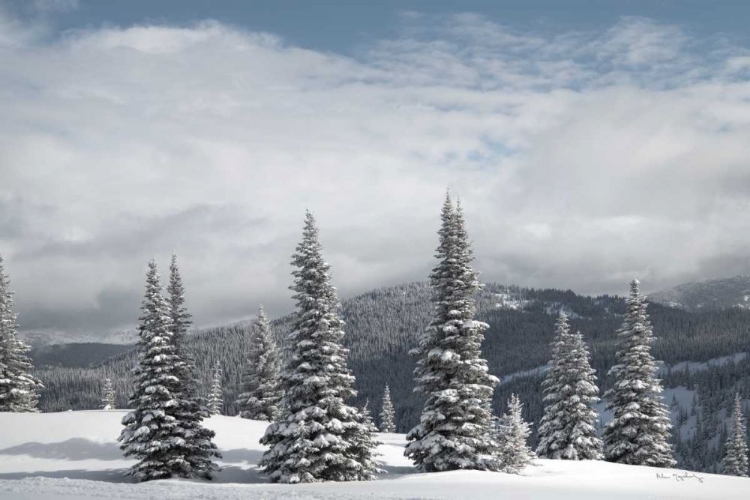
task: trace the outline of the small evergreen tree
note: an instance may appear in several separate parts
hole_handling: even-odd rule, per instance
[[[3,260],[0,255],[0,411],[7,412],[35,412],[38,399],[38,392],[43,386],[39,380],[31,374],[33,368],[31,362],[25,353],[30,349],[26,344],[17,338],[17,324],[14,310],[13,293],[10,288],[10,279],[4,268]]]
[[[242,391],[237,402],[242,418],[258,420],[273,421],[277,419],[280,413],[280,403],[283,396],[283,392],[280,387],[279,373],[280,363],[280,356],[271,335],[270,324],[262,307],[261,307],[253,324],[253,332],[250,339],[250,346],[247,366],[242,377]]]
[[[517,395],[512,394],[507,403],[507,410],[497,423],[496,438],[498,445],[498,459],[504,472],[519,474],[535,457],[534,453],[527,444],[527,440],[530,433],[530,424],[525,421],[522,416],[522,404]]]
[[[474,320],[475,307],[474,296],[481,288],[477,274],[471,267],[473,256],[460,207],[455,209],[448,194],[442,212],[442,226],[439,231],[438,264],[431,273],[430,283],[433,290],[434,318],[421,337],[418,347],[412,350],[412,354],[419,357],[415,371],[416,390],[426,396],[420,423],[408,433],[405,455],[411,458],[420,471],[427,472],[461,469],[496,469],[495,461],[485,459],[494,452],[495,444],[492,439],[492,419],[490,403],[498,379],[488,373],[487,362],[481,355],[481,346],[488,324]]]
[[[732,418],[733,424],[729,435],[726,441],[726,451],[723,465],[724,465],[724,474],[743,477],[748,477],[748,454],[747,431],[742,412],[741,401],[738,392],[735,396]]]
[[[143,302],[139,328],[139,363],[134,372],[134,392],[128,404],[135,408],[122,419],[124,427],[118,440],[125,455],[140,459],[127,473],[140,481],[169,478],[175,476],[190,477],[192,473],[189,463],[185,460],[184,443],[191,438],[175,415],[179,407],[180,381],[176,374],[185,366],[178,356],[172,340],[171,323],[168,306],[162,295],[161,284],[155,261],[150,261],[147,277],[146,292]]]
[[[595,383],[595,371],[590,367],[588,350],[580,333],[570,334],[567,316],[561,310],[556,326],[556,331],[552,346],[552,356],[542,385],[543,389],[544,413],[538,429],[539,441],[536,454],[544,458],[577,460],[602,458],[602,444],[597,433],[597,412],[592,407],[598,400],[598,389]]]
[[[220,415],[223,407],[222,380],[221,364],[217,362],[215,365],[212,383],[208,401],[208,408],[211,415]]]
[[[360,410],[361,419],[361,423],[366,427],[366,431],[359,433],[355,438],[355,447],[360,450],[360,460],[366,463],[371,461],[376,455],[374,449],[379,443],[373,440],[373,434],[379,432],[373,421],[372,414],[369,407],[369,399],[366,400],[363,406]]]
[[[626,318],[618,333],[618,349],[616,353],[617,364],[612,367],[609,372],[615,379],[613,387],[606,392],[607,408],[613,411],[613,419],[606,424],[603,434],[606,460],[620,463],[658,467],[673,467],[675,462],[669,441],[671,426],[668,410],[662,400],[662,389],[660,381],[656,378],[657,366],[650,352],[654,337],[646,309],[647,305],[639,289],[639,281],[632,280]]]
[[[395,414],[394,407],[391,399],[389,386],[386,384],[383,395],[382,405],[380,415],[380,431],[386,433],[391,433],[395,432],[395,422],[394,424]]]
[[[373,429],[373,432],[377,432],[377,428],[374,425],[373,421],[372,414],[369,407],[369,399],[366,399],[364,404],[360,409],[361,414],[364,422]]]
[[[353,425],[351,430],[346,437],[351,445],[351,453],[354,460],[358,463],[363,465],[363,469],[370,471],[366,476],[360,473],[351,477],[355,480],[368,480],[374,478],[373,474],[377,472],[382,472],[377,465],[376,459],[379,455],[376,451],[377,445],[382,444],[373,437],[378,430],[373,421],[372,415],[369,408],[369,400],[365,400],[364,408],[359,412],[358,425]]]
[[[292,263],[296,268],[293,273],[296,308],[292,331],[287,338],[285,364],[281,377],[286,409],[284,416],[269,426],[260,443],[270,446],[259,464],[273,482],[295,483],[325,481],[370,480],[377,469],[374,459],[375,443],[372,439],[372,431],[359,410],[344,403],[345,399],[355,396],[353,388],[354,378],[346,364],[346,351],[341,344],[344,334],[344,324],[338,314],[339,305],[335,290],[330,281],[329,266],[323,259],[314,217],[308,212],[306,216],[302,242],[297,246]]]
[[[101,409],[106,410],[110,410],[115,408],[115,393],[114,388],[112,382],[110,378],[105,378],[102,388]]]
[[[210,479],[218,468],[212,459],[220,456],[213,440],[215,432],[203,426],[202,420],[210,416],[204,400],[198,394],[195,362],[185,348],[184,344],[191,321],[191,316],[184,305],[185,299],[185,292],[176,257],[173,253],[170,265],[170,280],[167,288],[169,313],[171,323],[172,341],[176,354],[182,363],[175,368],[175,374],[179,380],[178,404],[175,413],[185,431],[191,438],[183,442],[183,451],[190,468],[191,476]]]

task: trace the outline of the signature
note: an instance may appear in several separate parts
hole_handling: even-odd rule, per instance
[[[673,479],[679,482],[684,482],[688,480],[696,480],[700,483],[703,483],[704,478],[693,473],[684,472],[680,473],[665,474],[660,472],[656,473],[656,479]]]

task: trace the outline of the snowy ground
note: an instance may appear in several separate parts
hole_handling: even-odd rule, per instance
[[[594,462],[569,462],[540,460],[520,476],[469,471],[432,474],[415,474],[410,463],[402,456],[403,434],[385,434],[379,438],[384,442],[380,449],[387,472],[376,481],[360,483],[336,483],[290,486],[267,484],[254,468],[264,449],[257,442],[267,424],[228,417],[213,417],[207,424],[217,432],[216,442],[223,454],[222,471],[214,482],[174,480],[132,484],[121,473],[131,462],[122,457],[116,441],[124,411],[83,411],[45,414],[0,414],[0,500],[102,499],[164,500],[189,499],[212,500],[256,499],[267,500],[370,499],[443,499],[455,500],[512,499],[638,499],[642,500],[679,499],[746,498],[750,480],[705,474],[697,474]]]

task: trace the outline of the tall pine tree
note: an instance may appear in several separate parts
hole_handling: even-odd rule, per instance
[[[17,337],[17,322],[14,310],[13,293],[10,288],[10,279],[4,268],[3,260],[0,255],[0,411],[7,412],[35,412],[38,399],[37,391],[43,387],[40,381],[31,374],[33,367],[26,353],[30,348]]]
[[[271,335],[270,324],[261,306],[257,317],[253,324],[247,365],[242,377],[242,392],[237,401],[242,418],[258,420],[273,421],[280,415],[280,405],[283,393],[280,387],[279,375],[280,365],[280,356]]]
[[[139,363],[134,371],[134,392],[128,404],[135,408],[122,419],[124,427],[118,440],[125,455],[134,457],[139,460],[127,473],[140,481],[169,478],[174,476],[192,477],[191,467],[185,456],[185,442],[193,437],[182,427],[182,422],[175,416],[179,412],[180,382],[178,375],[184,368],[184,362],[179,359],[172,338],[172,327],[168,304],[162,296],[162,289],[155,261],[150,261],[147,276],[146,292],[142,305],[142,314],[139,327]]]
[[[592,407],[598,400],[598,389],[595,383],[595,371],[590,367],[588,349],[580,333],[571,334],[567,316],[561,311],[557,322],[555,335],[552,345],[552,356],[542,385],[543,390],[544,413],[538,429],[539,443],[536,451],[537,455],[544,458],[577,460],[602,458],[602,444],[597,432],[597,412]]]
[[[373,458],[375,443],[372,438],[372,430],[358,409],[346,404],[345,400],[355,395],[353,388],[354,378],[346,364],[347,351],[341,344],[344,334],[344,323],[337,314],[340,306],[330,278],[329,265],[324,261],[316,224],[312,215],[308,211],[305,221],[302,241],[297,247],[292,262],[296,269],[293,273],[296,308],[292,332],[287,336],[285,364],[281,377],[286,407],[284,416],[269,426],[260,443],[270,446],[259,464],[273,482],[295,483],[325,481],[370,480],[377,469]]]
[[[613,412],[613,419],[605,425],[603,436],[605,457],[608,461],[633,465],[643,465],[657,467],[673,467],[675,462],[670,444],[671,425],[668,410],[662,399],[662,386],[656,376],[657,365],[650,351],[654,338],[646,308],[645,298],[641,295],[638,280],[633,280],[630,285],[631,290],[627,303],[626,319],[618,332],[618,348],[616,354],[616,363],[610,370],[609,374],[614,377],[614,386],[606,392],[607,408]]]
[[[726,442],[726,452],[723,464],[725,474],[730,475],[744,477],[748,477],[748,455],[747,432],[742,413],[741,401],[738,392],[735,397],[732,419],[732,428]]]
[[[220,456],[213,441],[215,432],[203,426],[202,421],[210,416],[204,400],[198,394],[195,362],[184,346],[187,331],[192,322],[191,317],[185,306],[185,292],[176,257],[173,253],[170,265],[170,280],[167,288],[169,313],[171,324],[172,341],[176,354],[182,363],[175,368],[175,374],[179,380],[178,406],[175,413],[186,433],[190,438],[185,441],[183,451],[193,477],[211,478],[217,467],[211,458]]]
[[[477,274],[471,267],[473,256],[460,207],[455,209],[448,194],[442,209],[442,226],[439,231],[438,264],[431,273],[430,283],[433,290],[434,318],[421,337],[418,347],[411,352],[419,358],[415,371],[416,389],[426,396],[420,423],[409,432],[405,455],[411,458],[420,471],[427,472],[461,469],[495,469],[497,464],[487,458],[496,446],[492,439],[492,419],[490,403],[497,378],[489,374],[486,360],[481,357],[481,346],[488,324],[474,320],[475,307],[474,296],[481,288]]]
[[[395,432],[395,413],[393,404],[391,399],[389,387],[387,383],[384,390],[380,416],[380,431],[386,433],[391,433]]]

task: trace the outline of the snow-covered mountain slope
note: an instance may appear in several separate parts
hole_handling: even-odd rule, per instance
[[[612,464],[601,462],[574,462],[539,460],[519,476],[496,473],[469,471],[427,474],[417,474],[403,455],[404,436],[400,434],[382,434],[379,448],[386,472],[373,482],[297,485],[271,485],[254,467],[264,450],[257,442],[267,423],[220,416],[212,417],[206,424],[217,432],[216,441],[223,455],[222,470],[214,482],[171,480],[140,484],[132,483],[121,474],[132,462],[122,457],[116,441],[124,411],[87,411],[38,414],[0,414],[0,500],[109,499],[157,499],[161,500],[192,499],[261,499],[265,500],[374,499],[555,499],[703,499],[720,498],[724,500],[745,498],[750,479]]]
[[[39,369],[56,367],[85,368],[97,365],[117,356],[132,350],[134,346],[121,344],[95,343],[68,343],[36,346],[31,349],[29,355],[35,367]]]
[[[713,367],[717,367],[724,366],[730,363],[736,363],[743,360],[747,357],[747,353],[743,352],[730,355],[710,359],[703,362],[684,361],[676,363],[672,365],[668,365],[661,361],[657,361],[658,366],[657,375],[662,377],[670,371],[686,371],[693,373],[707,370]],[[542,365],[535,368],[520,371],[501,376],[500,379],[500,385],[502,385],[521,378],[536,377],[544,375],[548,369],[548,365]]]
[[[117,329],[104,332],[99,331],[85,332],[67,332],[55,330],[20,330],[19,337],[26,343],[34,347],[62,344],[81,343],[100,343],[124,345],[134,344],[137,339],[137,333],[134,327],[130,329]]]
[[[735,277],[682,284],[673,288],[649,294],[649,300],[673,307],[677,307],[694,311],[724,309],[735,307],[746,309],[750,308],[750,276],[735,276]]]

